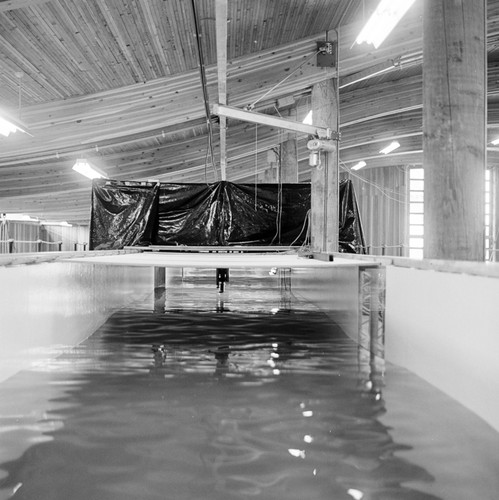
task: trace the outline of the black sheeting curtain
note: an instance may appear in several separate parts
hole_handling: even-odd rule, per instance
[[[184,184],[176,183],[160,184],[114,181],[98,179],[93,181],[90,233],[90,250],[120,249],[126,246],[149,245],[201,245],[214,246],[237,245],[300,245],[306,242],[308,228],[308,214],[311,204],[311,184],[235,184],[224,181],[212,184]],[[353,252],[363,238],[355,196],[350,181],[341,181],[340,186],[340,251]],[[343,187],[346,182],[351,185],[347,188]]]
[[[348,179],[340,180],[339,189],[339,251],[345,253],[351,253],[366,254],[366,248],[362,224],[359,211],[356,197],[352,181]]]
[[[308,222],[307,215],[310,208],[310,184],[262,184],[256,185],[235,184],[224,181],[212,184],[153,184],[113,181],[97,179],[93,181],[90,233],[90,250],[116,249],[136,245],[206,245],[211,246],[238,245],[301,245],[306,239]]]

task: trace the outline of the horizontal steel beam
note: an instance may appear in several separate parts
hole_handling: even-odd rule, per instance
[[[220,104],[212,104],[212,113],[216,115],[248,122],[271,126],[315,136],[322,139],[332,139],[339,140],[339,136],[338,132],[334,131],[329,128],[319,127],[277,117],[257,112],[247,111],[237,108]]]

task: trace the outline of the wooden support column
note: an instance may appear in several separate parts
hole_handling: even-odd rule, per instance
[[[267,167],[264,172],[263,181],[265,183],[276,183],[280,180],[278,179],[279,163],[279,159],[277,153],[273,150],[267,150]]]
[[[154,312],[159,313],[164,312],[165,308],[166,279],[166,269],[163,267],[154,267],[154,304],[153,308]]]
[[[298,183],[298,158],[297,137],[297,133],[287,133],[284,140],[281,145],[281,181],[284,183]],[[288,118],[296,121],[297,113],[296,107],[289,109]]]
[[[423,65],[423,160],[425,175],[425,230],[424,257],[432,259],[470,260],[480,261],[484,259],[484,181],[486,158],[486,0],[463,0],[450,2],[445,0],[425,0],[424,8]]]
[[[166,275],[165,268],[163,267],[154,267],[154,289],[164,289],[165,287],[166,279]]]
[[[338,152],[320,152],[321,164],[317,167],[312,167],[311,181],[312,185],[311,216],[311,246],[313,252],[324,253],[330,253],[338,250],[339,219],[339,189],[338,166]],[[332,78],[312,86],[312,108],[314,125],[331,128],[334,132],[338,130],[338,90],[336,78]]]

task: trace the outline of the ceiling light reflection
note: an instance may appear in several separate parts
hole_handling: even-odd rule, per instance
[[[288,452],[293,456],[297,458],[300,458],[305,459],[305,452],[304,450],[294,449],[288,449]]]
[[[356,500],[360,500],[364,497],[364,493],[362,491],[355,489],[350,489],[346,492]]]

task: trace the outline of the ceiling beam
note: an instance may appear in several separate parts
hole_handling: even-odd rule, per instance
[[[48,2],[50,0],[0,0],[0,12],[19,9],[27,7],[32,7],[43,4]]]
[[[219,104],[212,105],[213,114],[243,121],[276,127],[284,129],[316,136],[325,139],[338,139],[338,133],[329,128],[319,127],[277,117],[260,113],[247,111],[232,107]]]

